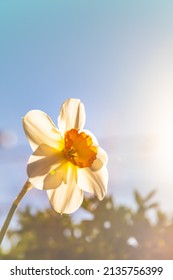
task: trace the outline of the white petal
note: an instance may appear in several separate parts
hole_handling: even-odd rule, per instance
[[[63,165],[60,165],[56,168],[52,170],[51,169],[49,173],[39,176],[35,177],[30,177],[29,180],[32,185],[36,188],[42,190],[56,189],[57,188],[64,182],[66,181],[66,174],[64,170],[64,165],[66,164],[61,164]]]
[[[56,148],[60,148],[60,145],[62,145],[62,138],[59,132],[48,115],[43,112],[39,110],[33,110],[31,111],[30,111],[24,116],[23,121],[23,127],[32,149],[35,150],[40,144],[44,143],[48,145]]]
[[[50,189],[58,187],[61,183],[64,177],[63,170],[63,166],[66,162],[65,157],[64,159],[63,153],[59,152],[51,147],[47,148],[49,147],[46,145],[40,145],[36,151],[31,155],[28,162],[27,171],[29,180],[34,187],[40,189]],[[46,156],[43,155],[46,153]]]
[[[97,156],[92,165],[90,168],[92,171],[96,171],[100,169],[100,167],[101,169],[103,165],[107,164],[108,159],[107,154],[101,147],[97,147]]]
[[[97,171],[93,172],[90,168],[79,168],[78,171],[78,185],[82,190],[93,194],[97,196],[99,200],[102,200],[106,194],[108,181],[108,172],[106,167],[104,165],[102,168]]]
[[[62,183],[57,189],[53,190],[47,190],[47,193],[51,204],[55,211],[59,213],[64,213],[69,214],[77,210],[80,206],[83,200],[83,191],[77,187],[76,180],[76,168],[70,168],[68,169],[67,180],[67,184]]]
[[[44,179],[44,186],[43,186],[45,190],[51,189],[55,189],[61,185],[63,183],[61,182],[66,182],[66,167],[65,169],[66,163],[64,163],[58,166],[58,167],[54,169],[50,172],[49,173]]]
[[[84,106],[80,101],[79,99],[67,99],[63,104],[61,108],[60,114],[58,118],[58,126],[62,135],[64,135],[65,131],[67,131],[74,128],[75,129],[81,129],[84,127],[86,115],[85,117],[85,111]]]

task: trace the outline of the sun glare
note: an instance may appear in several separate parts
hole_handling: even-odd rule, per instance
[[[156,164],[159,169],[158,168],[159,173],[158,176],[159,176],[164,180],[169,181],[173,181],[173,125],[171,128],[171,123],[169,127],[168,124],[165,124],[165,128],[164,126],[161,131],[158,133],[158,137],[157,141],[158,145],[156,151],[157,155],[156,156],[157,163]]]

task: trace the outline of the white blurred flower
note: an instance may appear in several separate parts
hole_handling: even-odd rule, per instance
[[[53,208],[59,213],[71,213],[79,208],[83,200],[83,191],[91,193],[97,196],[99,200],[103,199],[107,190],[108,176],[108,172],[106,167],[107,159],[107,154],[99,145],[94,135],[89,131],[83,129],[85,122],[85,111],[84,106],[79,99],[68,99],[63,103],[58,120],[58,125],[59,129],[55,126],[50,117],[40,110],[33,110],[28,112],[23,119],[23,125],[26,135],[33,150],[33,154],[29,158],[27,169],[29,180],[34,187],[38,189],[42,189],[47,191],[48,196]]]
[[[3,129],[5,130],[0,131],[0,147],[5,148],[9,148],[14,147],[17,143],[18,140],[16,132],[12,130],[8,129]]]

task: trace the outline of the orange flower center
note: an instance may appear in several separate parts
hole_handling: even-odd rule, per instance
[[[64,150],[65,156],[69,162],[70,161],[73,164],[81,168],[88,167],[90,167],[95,159],[96,159],[97,151],[97,147],[93,146],[93,142],[91,137],[83,132],[79,133],[76,129],[71,129],[65,133],[64,142],[65,140],[65,146]]]

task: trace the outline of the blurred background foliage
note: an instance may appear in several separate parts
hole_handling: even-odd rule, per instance
[[[161,212],[157,203],[153,203],[154,191],[150,192],[146,197],[142,197],[139,192],[135,191],[134,196],[136,203],[136,210],[127,207],[122,205],[116,206],[111,196],[107,197],[101,202],[94,198],[88,198],[84,200],[82,207],[92,215],[91,219],[84,219],[77,223],[75,223],[70,215],[59,215],[51,209],[47,209],[44,211],[39,211],[32,215],[30,207],[17,212],[19,223],[19,228],[15,230],[8,230],[8,237],[11,245],[9,252],[4,252],[1,248],[0,255],[0,259],[64,259],[72,260],[75,259],[161,259],[173,259],[173,222],[168,219],[167,215]],[[155,216],[154,221],[148,213],[152,210]]]

